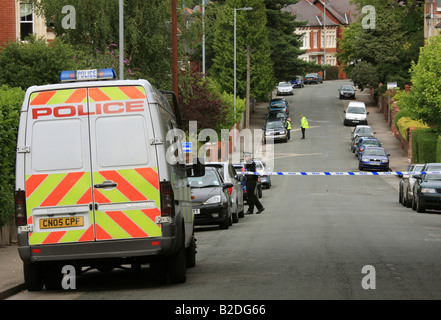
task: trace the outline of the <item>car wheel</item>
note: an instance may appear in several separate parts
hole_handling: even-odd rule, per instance
[[[412,210],[416,210],[416,206],[415,193],[415,189],[414,191],[414,196],[412,198]]]
[[[232,219],[233,223],[238,223],[239,221],[239,206],[236,200],[236,212],[233,214]]]
[[[421,200],[418,198],[417,197],[416,206],[416,211],[419,213],[424,213],[425,211],[425,207],[421,204]]]
[[[403,192],[401,187],[400,185],[399,192],[399,203],[403,205],[404,205],[403,196]]]
[[[405,206],[409,208],[412,206],[412,200],[409,196],[409,191],[407,188],[406,193],[405,202]]]

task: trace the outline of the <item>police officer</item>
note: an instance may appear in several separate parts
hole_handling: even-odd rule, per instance
[[[291,123],[291,119],[289,118],[288,117],[285,123],[285,127],[287,131],[287,136],[288,140],[291,140],[290,134],[291,128],[292,130]]]
[[[259,214],[265,210],[265,209],[258,199],[255,194],[255,190],[257,185],[258,175],[246,175],[246,187],[247,191],[249,208],[247,214],[254,214],[254,205],[258,209],[257,214]],[[256,172],[256,166],[255,162],[251,159],[251,155],[245,155],[245,170],[251,172]]]
[[[303,115],[301,115],[301,127],[302,135],[302,139],[305,139],[305,132],[308,127],[309,129],[309,125],[307,120],[305,116]]]

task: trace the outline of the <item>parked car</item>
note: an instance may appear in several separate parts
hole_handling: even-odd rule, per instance
[[[369,169],[379,171],[389,171],[389,158],[390,154],[387,154],[384,148],[380,147],[366,147],[362,153],[359,158],[359,164],[358,166],[359,170]]]
[[[313,83],[318,84],[323,82],[323,79],[321,75],[317,73],[310,73],[306,75],[304,79],[304,83],[307,84]]]
[[[355,125],[362,124],[366,125],[368,124],[367,115],[370,113],[366,111],[365,103],[356,101],[351,101],[348,105],[347,109],[343,112],[345,113],[344,124],[345,126],[350,125]]]
[[[282,123],[285,123],[288,117],[288,116],[284,111],[280,110],[275,110],[277,111],[271,111],[266,115],[265,120],[268,121],[282,121]]]
[[[427,209],[432,209],[441,210],[441,173],[417,173],[412,176],[416,179],[413,188],[413,195],[412,208],[418,212],[423,213]],[[428,163],[423,166],[421,172],[435,171],[441,171],[441,163]]]
[[[192,177],[188,178],[191,190],[193,210],[195,225],[213,225],[218,224],[221,229],[228,229],[232,224],[232,215],[230,195],[228,188],[232,188],[233,184],[228,182],[224,182],[221,176],[215,168],[206,166],[205,171],[205,175],[201,177]]]
[[[244,162],[239,164],[233,164],[234,169],[235,167],[236,172],[239,176],[239,178],[240,182],[241,180],[242,188],[244,192],[243,196],[245,201],[247,202],[248,198],[248,193],[246,187],[246,177],[241,173],[245,172],[245,166]],[[261,180],[259,175],[258,180],[255,192],[255,197],[262,198],[262,185]]]
[[[235,223],[239,222],[239,218],[244,217],[244,206],[243,191],[239,176],[238,176],[234,167],[230,162],[206,162],[204,166],[208,166],[216,168],[221,176],[225,182],[231,183],[234,186],[228,189],[230,196],[232,210],[233,220],[234,224]]]
[[[262,129],[264,131],[263,138],[263,142],[265,145],[268,139],[275,141],[283,140],[281,141],[287,142],[288,140],[287,131],[283,122],[281,121],[267,121]]]
[[[370,126],[366,125],[357,125],[351,133],[351,140],[353,140],[358,136],[374,136],[375,133]]]
[[[269,107],[268,105],[268,112],[275,111],[282,111],[289,115],[289,111],[288,104],[283,100],[272,100],[270,103]]]
[[[413,198],[413,187],[416,180],[413,176],[413,173],[409,174],[405,174],[398,176],[401,178],[399,184],[399,201],[402,205],[407,207],[411,207]],[[406,171],[409,172],[420,172],[424,166],[424,164],[410,164]]]
[[[381,142],[378,139],[368,136],[369,137],[361,136],[357,143],[355,147],[355,156],[358,158],[365,148],[366,147],[382,147],[382,146]]]
[[[271,187],[271,176],[265,173],[269,172],[265,162],[266,161],[260,160],[255,160],[256,165],[256,169],[261,175],[260,174],[261,181],[261,185],[265,187],[266,189],[270,189]]]
[[[287,82],[279,82],[278,86],[277,87],[277,95],[294,95],[294,91],[292,87],[291,83]]]
[[[339,93],[339,99],[349,98],[350,99],[355,99],[355,89],[353,86],[349,85],[343,85],[338,89]]]
[[[302,76],[295,76],[290,82],[293,88],[300,87],[304,87],[304,80]]]
[[[277,98],[272,98],[270,101],[270,105],[273,102],[279,101],[283,101],[286,105],[288,107],[289,107],[289,103],[287,99],[285,98],[279,97],[275,97]]]

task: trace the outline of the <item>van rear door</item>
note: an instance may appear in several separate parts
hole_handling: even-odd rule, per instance
[[[30,148],[25,157],[27,224],[33,227],[29,237],[29,245],[37,245],[161,236],[161,227],[154,222],[160,214],[159,185],[156,156],[148,137],[154,137],[144,89],[140,86],[103,86],[35,92],[30,96],[28,118],[26,131],[26,145]]]

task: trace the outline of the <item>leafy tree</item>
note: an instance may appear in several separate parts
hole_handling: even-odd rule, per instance
[[[363,14],[361,14],[357,22],[350,25],[343,33],[343,37],[339,42],[339,51],[337,55],[339,60],[348,66],[346,72],[351,73],[351,69],[355,67],[356,63],[363,61],[371,63],[375,69],[379,81],[384,83],[391,78],[396,78],[405,83],[409,81],[409,70],[412,61],[418,60],[418,50],[423,44],[424,20],[422,2],[417,0],[410,0],[405,2],[396,0],[355,0],[354,3],[358,4],[358,9],[360,13],[362,12],[362,7],[366,5],[372,5],[376,10],[376,25],[374,29],[364,29],[362,24],[363,20]]]
[[[418,63],[413,63],[411,70],[411,78],[412,84],[411,91],[407,93],[402,93],[397,96],[398,102],[398,106],[402,109],[410,110],[416,117],[435,129],[436,131],[441,132],[441,54],[441,35],[437,35],[429,38],[425,46],[421,50]]]
[[[360,90],[364,90],[364,88],[375,87],[378,83],[378,78],[377,73],[372,63],[364,61],[362,61],[353,68],[351,72],[351,78],[354,83]]]
[[[298,35],[293,32],[298,27],[306,25],[306,22],[299,22],[295,20],[295,16],[291,16],[288,12],[280,11],[283,7],[298,2],[298,0],[282,0],[278,1],[270,0],[265,0],[267,21],[267,26],[271,51],[272,51],[271,58],[273,62],[275,76],[279,82],[289,80],[296,74],[302,74],[304,69],[308,64],[297,57],[304,53],[304,50],[300,50],[301,44],[301,35]]]
[[[17,138],[17,130],[19,119],[19,114],[24,96],[24,91],[19,88],[13,88],[3,85],[0,88],[0,168],[0,226],[2,226],[11,220],[14,212],[14,193],[15,171],[16,144]]]
[[[171,24],[166,22],[171,22],[170,0],[152,0],[148,1],[134,0],[124,0],[124,21],[125,39],[124,58],[131,62],[131,67],[137,70],[136,77],[146,78],[159,88],[171,89],[171,52]],[[68,43],[74,45],[78,55],[82,57],[82,62],[87,61],[91,62],[90,68],[99,68],[96,55],[97,51],[104,52],[110,44],[118,44],[119,38],[119,13],[118,0],[31,0],[39,13],[45,17],[46,21],[52,24],[57,37],[62,39]],[[63,9],[67,4],[75,8],[75,29],[69,29],[63,24],[69,13],[63,13]],[[85,57],[80,52],[86,52],[89,57]]]
[[[72,47],[64,43],[59,39],[56,39],[51,46],[47,46],[45,39],[38,39],[31,35],[26,42],[9,42],[0,53],[0,84],[5,84],[11,87],[20,87],[24,89],[33,85],[40,85],[53,83],[57,83],[59,80],[60,71],[65,70],[70,70],[75,67],[74,58],[74,52]]]
[[[266,21],[265,6],[263,0],[227,0],[223,6],[219,10],[217,17],[213,46],[214,56],[214,63],[210,71],[220,84],[223,91],[234,92],[234,17],[234,8],[240,8],[248,6],[254,9],[251,11],[243,11],[237,12],[237,21],[236,25],[237,35],[237,48],[236,52],[237,70],[237,95],[241,97],[245,97],[246,87],[247,50],[249,46],[252,50],[251,57],[251,95],[259,99],[264,99],[274,86],[275,80],[268,37],[268,31],[266,27]]]

